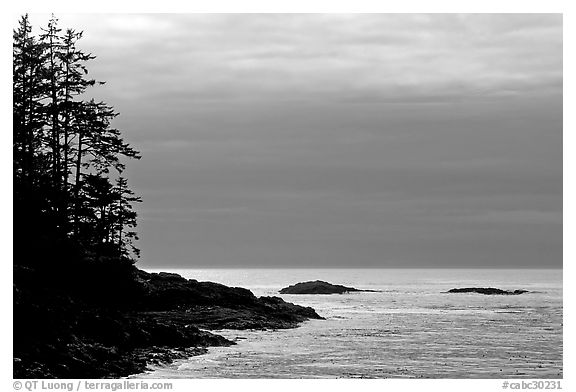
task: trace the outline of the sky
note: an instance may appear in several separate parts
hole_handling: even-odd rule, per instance
[[[108,83],[90,92],[95,98],[104,100],[121,113],[114,124],[143,156],[141,160],[129,162],[125,175],[144,203],[138,205],[141,260],[138,265],[154,267],[452,267],[554,268],[562,266],[562,16],[557,14],[136,14],[61,14],[61,26],[85,31],[81,46],[98,57],[89,64],[90,76]],[[43,24],[47,17],[32,14],[32,23]]]

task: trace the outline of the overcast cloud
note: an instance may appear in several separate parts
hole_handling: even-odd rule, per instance
[[[128,163],[127,178],[144,201],[139,207],[143,266],[347,266],[561,267],[562,261],[562,19],[560,15],[414,15],[302,15],[298,14],[130,15],[59,15],[62,25],[86,31],[82,46],[99,56],[90,67],[92,77],[108,82],[92,93],[115,107],[121,114],[115,124],[143,155],[142,161]],[[46,18],[36,14],[31,20],[41,24]]]

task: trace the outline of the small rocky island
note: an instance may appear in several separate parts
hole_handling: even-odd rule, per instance
[[[313,281],[302,282],[283,288],[278,292],[281,294],[339,294],[351,292],[375,292],[375,290],[363,290],[345,286],[332,284],[324,281],[317,280]]]
[[[489,288],[473,287],[468,288],[455,288],[447,291],[450,293],[475,293],[487,295],[518,295],[529,292],[527,290],[514,290],[512,291],[508,290],[504,290],[496,288]]]

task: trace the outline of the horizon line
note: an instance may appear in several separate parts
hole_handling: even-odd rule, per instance
[[[295,266],[242,266],[238,267],[216,266],[176,266],[172,265],[166,266],[140,265],[142,266],[135,265],[140,268],[164,269],[503,269],[501,270],[512,269],[516,270],[521,269],[535,269],[539,270],[552,269],[557,269],[564,270],[563,266],[549,267],[524,266],[520,267],[504,266],[437,266],[433,267],[415,266],[363,266],[357,267],[335,266],[309,266],[305,267]]]

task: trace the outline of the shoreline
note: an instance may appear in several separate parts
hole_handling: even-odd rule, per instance
[[[176,360],[206,354],[208,347],[232,345],[236,343],[211,331],[219,329],[262,330],[296,328],[302,322],[309,319],[322,319],[314,309],[286,302],[278,297],[256,297],[250,290],[209,282],[201,282],[171,273],[151,273],[132,267],[117,287],[105,296],[100,292],[66,290],[64,293],[55,282],[43,279],[43,272],[15,266],[14,303],[15,342],[14,349],[14,378],[121,378],[145,372],[151,364],[168,364]],[[85,275],[82,279],[91,279]]]

